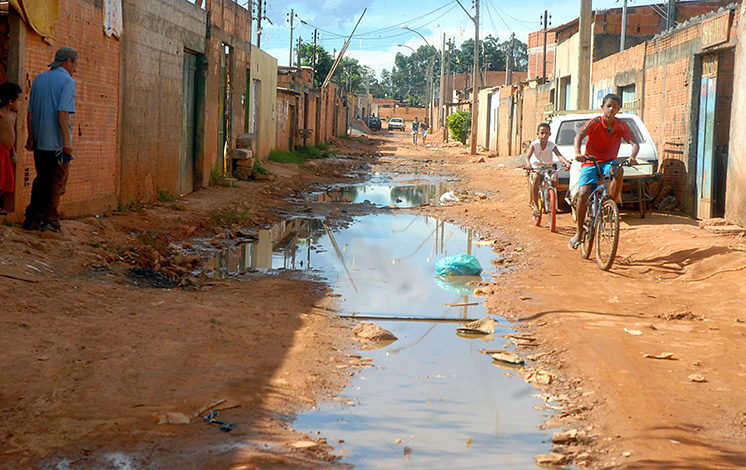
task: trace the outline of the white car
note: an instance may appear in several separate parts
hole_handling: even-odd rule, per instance
[[[574,194],[570,174],[579,173],[580,162],[575,162],[574,139],[576,134],[588,120],[601,115],[601,111],[597,113],[585,114],[568,114],[553,116],[549,122],[551,134],[549,139],[556,144],[561,154],[568,160],[573,162],[573,166],[570,172],[562,170],[558,173],[558,181],[559,199],[564,200],[564,193],[569,189]],[[639,165],[635,168],[625,168],[625,179],[629,176],[653,176],[658,170],[658,154],[650,134],[641,119],[636,114],[619,113],[615,116],[624,122],[635,136],[640,147],[637,158]],[[618,155],[619,159],[628,157],[631,153],[632,146],[622,141]],[[562,165],[555,155],[553,160],[558,166]],[[584,151],[586,138],[581,146],[581,151]],[[572,183],[576,183],[576,178],[572,178]]]
[[[388,130],[392,130],[396,129],[404,131],[404,120],[401,118],[394,118],[396,117],[392,118],[388,121]]]

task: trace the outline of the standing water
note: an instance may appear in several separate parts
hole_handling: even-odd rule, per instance
[[[375,349],[360,352],[376,366],[357,373],[341,399],[298,416],[295,429],[326,438],[343,460],[359,469],[388,469],[411,468],[434,469],[536,469],[532,456],[549,451],[548,436],[537,428],[548,416],[537,409],[541,402],[533,397],[537,390],[524,382],[516,371],[500,365],[479,349],[507,347],[501,334],[510,333],[510,328],[498,326],[494,335],[467,338],[455,334],[459,323],[436,321],[401,321],[401,316],[422,319],[478,319],[487,314],[480,298],[475,298],[467,282],[499,276],[501,271],[490,262],[496,256],[490,248],[476,243],[477,237],[470,230],[425,216],[399,215],[368,215],[355,219],[346,229],[332,230],[319,220],[295,219],[258,233],[258,242],[217,258],[216,265],[233,272],[250,266],[262,268],[312,269],[326,277],[339,297],[340,309],[347,313],[375,318],[374,322],[395,334],[399,340]],[[440,258],[464,253],[475,255],[485,270],[482,275],[454,280],[435,276],[435,264]],[[479,305],[444,305],[474,303]]]

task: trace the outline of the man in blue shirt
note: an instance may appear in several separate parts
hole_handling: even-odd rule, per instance
[[[33,83],[29,96],[27,123],[28,136],[25,148],[33,151],[36,174],[32,187],[31,200],[26,209],[23,227],[28,230],[38,230],[61,233],[58,208],[60,199],[65,190],[70,162],[73,158],[72,125],[71,114],[75,113],[76,84],[72,77],[77,69],[78,53],[71,48],[62,46],[57,52],[50,70],[37,76]]]

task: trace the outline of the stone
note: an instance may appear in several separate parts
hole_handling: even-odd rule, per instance
[[[393,333],[377,325],[367,322],[362,322],[353,329],[353,333],[359,338],[366,341],[389,341],[398,339]]]
[[[252,134],[242,134],[237,137],[236,142],[236,149],[253,149],[253,138],[254,138]]]
[[[232,150],[231,155],[232,160],[249,160],[249,159],[253,160],[253,154],[252,150],[248,149],[237,148]]]

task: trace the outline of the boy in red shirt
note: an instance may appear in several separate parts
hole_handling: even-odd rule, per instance
[[[573,249],[577,248],[581,242],[589,195],[597,185],[597,175],[593,161],[587,161],[580,148],[584,137],[588,137],[584,154],[594,157],[602,173],[609,173],[613,162],[617,157],[622,138],[633,147],[629,159],[631,166],[636,164],[636,157],[639,151],[639,145],[628,126],[615,117],[621,106],[621,99],[615,94],[609,94],[604,97],[602,107],[603,115],[590,119],[577,134],[574,140],[576,160],[583,163],[578,184],[579,189],[577,201],[577,226],[575,235],[571,238],[568,246]],[[620,169],[610,184],[610,193],[612,198],[619,203],[621,202],[621,193],[623,178],[623,169]]]

